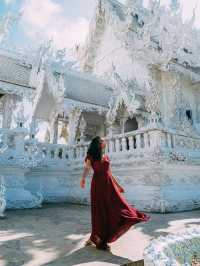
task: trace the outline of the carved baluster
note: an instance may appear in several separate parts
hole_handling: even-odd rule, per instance
[[[66,147],[64,148],[63,149],[63,160],[67,160],[68,158],[68,148]]]
[[[58,159],[56,160],[60,159],[59,156],[59,148],[57,147],[55,147],[55,159]]]
[[[73,147],[70,146],[69,149],[68,153],[69,151],[69,160],[73,160]]]
[[[145,149],[149,148],[149,137],[148,133],[144,133],[144,147]]]
[[[107,139],[107,144],[105,148],[105,153],[109,153],[110,151],[109,152],[109,147],[110,143],[109,145],[110,141],[111,140]]]
[[[128,151],[127,150],[126,138],[124,137],[122,137],[122,149],[123,153],[124,151]]]
[[[65,147],[67,146],[63,147],[63,154],[62,159],[65,160],[67,159],[66,156],[68,153],[67,147]]]
[[[172,147],[171,138],[171,137],[170,133],[166,133],[166,139],[167,147],[170,148]]]
[[[78,148],[78,157],[81,161],[82,155],[82,148],[81,144]]]
[[[74,150],[75,148],[75,159],[78,159],[79,157],[79,146],[75,146]]]
[[[48,147],[47,145],[47,158],[46,156],[47,160],[51,160],[51,147]],[[42,152],[42,148],[41,146],[41,151],[39,152]]]
[[[86,144],[85,149],[85,157],[87,155],[88,147]]]
[[[171,140],[172,148],[175,148],[176,144],[176,139],[174,134],[171,134]]]
[[[58,150],[58,158],[62,160],[64,156],[63,154],[64,152],[62,147],[61,146]]]
[[[80,153],[79,155],[80,161],[83,157],[84,152],[82,151],[84,151],[84,147],[82,146],[80,146]]]
[[[150,144],[151,148],[160,146],[161,142],[160,135],[158,131],[151,131],[149,132],[150,138]]]
[[[128,138],[129,142],[129,150],[133,150],[134,149],[134,145],[133,136],[129,136]]]
[[[76,145],[74,148],[74,158],[77,159],[79,154],[78,147]]]
[[[120,142],[119,138],[116,138],[115,143],[116,152],[120,152]]]
[[[138,134],[136,136],[136,149],[140,149],[141,147],[141,136],[142,135]]]
[[[114,152],[114,143],[113,139],[110,139],[109,142],[109,153],[110,153]]]
[[[140,136],[141,142],[141,148],[144,148],[145,147],[144,138],[144,133],[140,134],[141,138]]]

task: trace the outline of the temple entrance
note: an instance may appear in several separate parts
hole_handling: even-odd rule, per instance
[[[128,119],[125,124],[124,127],[124,131],[125,133],[133,131],[138,129],[138,123],[135,117],[131,118],[128,118]],[[129,144],[129,140],[127,136],[126,138],[126,142],[127,150],[131,149],[130,148]],[[133,140],[134,144],[134,148],[136,148],[136,140],[134,136]]]
[[[138,123],[135,117],[131,118],[128,118],[128,119],[125,124],[124,132],[128,132],[133,131],[138,129]]]

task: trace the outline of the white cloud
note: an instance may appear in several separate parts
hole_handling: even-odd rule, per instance
[[[88,32],[89,21],[83,17],[75,18],[68,19],[64,12],[62,5],[51,0],[24,0],[22,3],[22,8],[23,14],[21,20],[21,24],[25,34],[35,42],[37,42],[47,38],[48,39],[53,38],[55,45],[59,48],[67,47],[70,48],[79,43],[84,43],[85,39]]]

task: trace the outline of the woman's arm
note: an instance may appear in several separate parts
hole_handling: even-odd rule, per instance
[[[84,167],[81,180],[80,179],[80,184],[81,188],[84,188],[85,186],[85,179],[88,175],[90,171],[91,167],[91,162],[88,158],[84,164]]]

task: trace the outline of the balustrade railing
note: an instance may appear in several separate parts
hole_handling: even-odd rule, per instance
[[[106,137],[105,139],[107,142],[106,153],[111,154],[119,154],[140,152],[141,153],[153,149],[157,147],[162,147],[166,149],[173,149],[176,147],[182,148],[186,148],[196,150],[196,149],[200,150],[200,138],[189,137],[189,136],[178,134],[160,129],[144,129],[142,130],[137,130],[123,134],[115,135],[110,138]],[[19,134],[15,136],[15,130],[10,130],[0,129],[0,150],[4,148],[8,148],[14,151],[20,147],[20,152],[24,152],[27,156],[35,153],[35,156],[41,156],[42,160],[51,161],[73,161],[78,162],[82,161],[86,155],[89,144],[89,142],[80,143],[73,145],[68,145],[45,143],[41,143],[33,140],[24,140],[24,144],[21,138],[19,138]],[[16,144],[18,141],[24,145],[24,147]]]

